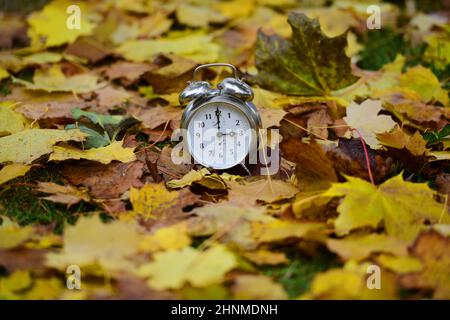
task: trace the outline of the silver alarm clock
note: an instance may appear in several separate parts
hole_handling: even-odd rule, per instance
[[[260,116],[255,106],[250,102],[253,98],[253,92],[248,84],[237,78],[237,70],[233,65],[225,63],[213,63],[198,66],[193,72],[193,79],[179,96],[180,104],[186,106],[181,119],[181,127],[183,134],[184,149],[188,151],[196,163],[200,164],[206,167],[220,170],[230,168],[240,164],[244,165],[249,156],[253,158],[257,153],[258,130],[261,126]],[[213,89],[207,81],[196,81],[198,72],[202,69],[209,67],[229,67],[233,72],[234,77],[226,78]]]

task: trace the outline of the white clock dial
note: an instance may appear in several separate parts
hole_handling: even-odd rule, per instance
[[[187,139],[189,150],[196,162],[208,167],[219,169],[226,169],[234,166],[242,162],[246,158],[254,139],[250,123],[246,115],[237,107],[232,104],[223,102],[212,102],[198,108],[191,117],[187,129]]]

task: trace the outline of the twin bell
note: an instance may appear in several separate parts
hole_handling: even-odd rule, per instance
[[[182,106],[190,102],[198,99],[221,95],[225,95],[232,96],[239,99],[243,101],[251,101],[253,98],[253,92],[250,86],[238,78],[227,77],[222,82],[217,85],[217,88],[212,88],[209,82],[203,81],[196,81],[190,82],[188,86],[182,92],[179,97],[179,101]]]

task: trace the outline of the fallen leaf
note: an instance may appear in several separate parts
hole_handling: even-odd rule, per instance
[[[427,289],[434,289],[433,299],[450,299],[450,239],[441,235],[434,231],[430,231],[421,234],[416,240],[411,249],[411,254],[420,259],[423,266],[422,272],[414,272],[404,275],[400,280],[402,285],[408,288]]]
[[[233,295],[235,299],[244,300],[283,300],[288,298],[288,297],[281,284],[278,283],[272,280],[270,277],[262,275],[240,275],[235,278],[232,288]]]
[[[71,140],[78,141],[82,141],[85,139],[86,135],[79,130],[66,130],[44,129],[31,129],[23,131],[4,137],[0,137],[0,163],[11,161],[11,162],[28,164],[39,158],[40,156],[51,153],[53,145],[61,141],[67,141]]]
[[[170,53],[179,55],[183,57],[191,59],[199,63],[213,62],[217,60],[220,50],[219,46],[212,42],[210,36],[202,33],[192,34],[171,38],[162,38],[158,40],[133,40],[127,41],[122,44],[116,49],[117,53],[123,56],[128,60],[136,62],[152,61],[154,56],[161,53]]]
[[[132,100],[133,95],[120,87],[108,86],[99,89],[95,91],[96,99],[98,103],[98,112],[102,112],[123,106],[125,106],[128,102]]]
[[[327,189],[330,185],[331,182],[335,182],[338,180],[331,161],[326,155],[321,145],[314,140],[312,140],[309,144],[303,142],[298,139],[288,138],[290,139],[283,139],[280,146],[283,158],[296,163],[296,176],[298,180],[299,189],[302,191],[314,191]]]
[[[11,101],[0,102],[0,137],[3,136],[16,133],[22,131],[27,128],[30,124],[24,116],[19,113],[15,110],[17,104]]]
[[[104,164],[108,164],[112,161],[119,161],[125,163],[130,162],[136,160],[136,157],[134,153],[134,148],[124,148],[122,145],[124,141],[113,141],[110,145],[103,147],[96,148],[92,148],[87,150],[82,150],[78,149],[68,146],[53,146],[53,152],[50,156],[49,161],[61,161],[69,159],[85,159],[99,162]]]
[[[205,168],[200,169],[202,170],[195,171],[197,170],[192,170],[183,176],[181,179],[177,179],[169,181],[166,184],[167,187],[173,189],[177,189],[185,187],[190,185],[194,182],[196,182],[202,180],[205,176],[210,174],[210,172]]]
[[[401,86],[411,89],[418,93],[424,102],[431,102],[434,100],[440,102],[444,107],[448,106],[449,101],[448,94],[446,90],[442,89],[438,79],[433,73],[430,69],[424,67],[419,65],[408,69],[406,72],[399,77],[399,82]]]
[[[288,41],[276,35],[268,36],[261,32],[258,35],[256,54],[256,66],[259,72],[258,78],[264,86],[283,93],[301,95],[326,95],[332,90],[336,90],[348,86],[356,81],[357,77],[352,75],[349,58],[345,55],[345,48],[347,44],[346,33],[330,39],[321,32],[318,19],[312,20],[302,13],[290,12],[287,20],[292,27],[293,33],[292,41]]]
[[[218,238],[223,243],[247,250],[256,248],[257,244],[252,235],[251,223],[255,221],[258,222],[269,222],[275,219],[269,215],[264,214],[264,208],[254,208],[242,207],[231,204],[224,203],[222,204],[210,204],[193,210],[194,216],[188,220],[189,234],[193,236],[201,236],[214,235],[213,238]]]
[[[438,69],[444,70],[446,66],[450,61],[450,46],[448,40],[445,38],[449,36],[447,35],[436,34],[432,34],[424,38],[427,44],[428,44],[423,56],[424,60],[429,63],[433,63],[435,67],[440,68]]]
[[[140,63],[133,63],[125,61],[120,61],[111,65],[104,69],[104,72],[107,78],[110,80],[122,79],[126,81],[126,84],[130,84],[136,81],[145,73],[154,69],[156,67],[150,64]]]
[[[285,254],[282,252],[275,252],[267,250],[262,249],[258,249],[260,250],[242,252],[242,256],[254,263],[258,265],[274,265],[287,264],[289,261]]]
[[[299,218],[304,218],[311,217],[316,220],[318,219],[321,213],[326,212],[326,207],[330,201],[331,201],[332,197],[323,195],[323,191],[319,190],[320,191],[301,192],[296,195],[295,199],[292,203],[292,211],[295,216]]]
[[[251,206],[256,204],[256,201],[261,201],[267,203],[269,203],[293,197],[298,191],[296,187],[290,183],[280,180],[275,180],[267,178],[269,179],[262,179],[251,182],[228,181],[229,191],[228,196],[230,203],[243,206]]]
[[[274,126],[278,126],[280,125],[280,121],[283,119],[287,112],[286,112],[282,109],[257,108],[260,113],[261,118],[262,128],[269,128]]]
[[[80,58],[85,59],[92,63],[96,63],[111,55],[111,51],[99,42],[90,37],[80,37],[82,38],[77,38],[77,40],[69,45],[64,52],[66,54],[72,55]]]
[[[347,109],[347,116],[343,118],[350,127],[358,130],[365,142],[367,144],[373,149],[379,149],[381,146],[376,138],[376,134],[386,132],[391,130],[397,125],[390,116],[384,115],[378,115],[382,108],[381,101],[369,99],[360,104],[353,102],[350,105]],[[357,132],[353,132],[354,137],[358,138],[359,136]]]
[[[227,21],[227,17],[224,16],[218,12],[210,8],[206,7],[195,6],[190,4],[185,3],[181,3],[177,8],[176,12],[177,20],[182,24],[187,25],[191,27],[201,27],[206,28],[211,23],[223,23]]]
[[[328,139],[328,131],[327,127],[334,123],[333,122],[331,118],[326,109],[322,109],[312,113],[310,117],[308,118],[307,123],[307,130],[313,135],[317,137],[321,137],[323,139]]]
[[[50,253],[46,254],[46,265],[52,267],[65,270],[67,266],[75,264],[84,267],[98,263],[107,270],[128,270],[133,269],[134,265],[129,258],[137,253],[140,237],[135,222],[115,221],[108,223],[102,223],[98,217],[91,217],[89,218],[80,218],[74,227],[69,225],[65,227],[64,238],[64,247],[60,252]]]
[[[418,130],[413,135],[409,135],[398,127],[395,130],[389,133],[383,133],[377,134],[377,138],[380,143],[386,146],[398,149],[402,149],[404,148],[410,152],[414,156],[419,156],[426,155],[430,152],[426,147],[427,143],[422,136]]]
[[[407,255],[408,242],[382,234],[367,234],[369,235],[357,236],[352,236],[342,239],[327,239],[326,244],[329,249],[337,254],[344,259],[347,260],[353,259],[360,260],[367,258],[373,253],[390,253],[397,256],[403,256]]]
[[[68,164],[64,165],[62,173],[69,181],[72,185],[82,185],[90,189],[89,193],[93,197],[103,199],[114,198],[118,198],[124,193],[132,187],[137,188],[143,186],[139,179],[143,172],[144,165],[142,162],[134,161],[133,162],[123,163],[114,162],[107,165],[92,162],[92,163],[82,165],[80,164],[72,165]]]
[[[313,238],[315,237],[325,230],[325,225],[322,223],[313,223],[308,222],[302,223],[290,221],[276,220],[267,223],[255,222],[252,223],[252,235],[255,239],[257,241],[261,243],[266,242],[272,242],[281,241],[290,238]]]
[[[18,271],[14,272],[10,275],[8,277],[4,277],[0,278],[0,296],[3,299],[18,299],[18,295],[20,291],[26,289],[32,284],[32,280],[28,271],[22,270],[24,271]]]
[[[32,166],[20,164],[8,164],[6,165],[0,169],[0,185],[6,182],[14,179],[18,177],[23,176],[32,168]]]
[[[398,274],[403,274],[415,272],[418,272],[422,270],[422,265],[421,261],[417,258],[410,256],[395,256],[384,254],[382,254],[375,259],[381,266]]]
[[[61,185],[51,182],[38,182],[37,191],[50,194],[52,195],[44,197],[42,198],[50,201],[55,202],[66,204],[70,206],[77,203],[81,201],[89,202],[90,198],[86,190],[78,189],[76,187],[69,185]]]
[[[224,277],[227,272],[237,267],[237,261],[235,256],[223,245],[215,245],[203,252],[197,250],[189,247],[179,250],[171,250],[154,254],[154,261],[140,267],[138,274],[142,276],[149,277],[149,286],[155,289],[161,290],[166,289],[179,289],[184,285],[188,283],[195,287],[205,287],[209,285],[220,283],[224,280]]]
[[[349,299],[354,300],[358,299],[362,300],[397,299],[397,290],[395,281],[395,277],[391,274],[384,272],[381,278],[380,290],[372,290],[368,288],[366,278],[368,274],[367,264],[357,265],[351,260],[341,269],[331,269],[322,273],[317,274],[312,281],[310,290],[305,298],[311,297],[316,299],[339,300]]]
[[[43,102],[25,103],[18,106],[18,107],[15,109],[26,117],[33,120],[47,119],[58,118],[65,118],[69,119],[73,118],[72,113],[73,109],[80,108],[79,103],[73,102],[63,102],[53,101],[51,102]],[[81,107],[86,108],[87,106],[86,104]]]
[[[0,226],[0,249],[8,249],[13,248],[18,246],[30,238],[33,233],[33,228],[29,226],[25,227],[20,226],[6,216],[2,216],[2,223]]]
[[[46,5],[41,11],[32,13],[28,18],[28,23],[30,27],[28,31],[28,35],[32,40],[32,44],[35,46],[45,45],[46,46],[56,46],[75,41],[79,36],[92,34],[96,24],[92,19],[93,17],[88,4],[82,3],[77,3],[79,10],[84,14],[80,14],[80,27],[69,30],[67,30],[68,19],[67,10],[72,4],[69,0],[61,0],[59,1],[53,1]]]
[[[179,195],[177,191],[169,191],[165,188],[164,184],[146,184],[141,189],[130,188],[130,201],[133,206],[133,212],[138,215],[141,215],[147,218],[155,217],[155,211],[166,211],[176,203]]]
[[[329,196],[345,196],[337,209],[339,216],[334,222],[336,233],[341,236],[355,229],[365,227],[377,228],[383,222],[388,235],[412,242],[425,226],[424,222],[434,223],[450,221],[450,217],[445,212],[445,207],[434,199],[435,193],[426,183],[415,183],[404,181],[400,173],[377,187],[364,180],[353,177],[347,177],[347,182],[334,184],[323,194]]]
[[[0,38],[0,48],[5,49],[12,48],[15,44],[25,45],[29,45],[29,40],[27,37],[27,27],[26,23],[21,15],[15,16],[17,15],[4,15],[2,19],[2,34]]]
[[[61,54],[53,52],[47,51],[43,51],[45,52],[39,52],[28,55],[24,57],[23,56],[22,62],[26,65],[37,65],[49,63],[56,63],[60,62],[63,58]]]
[[[0,264],[7,272],[11,273],[15,271],[28,269],[35,270],[40,270],[44,268],[44,257],[47,251],[40,249],[31,249],[27,247],[17,247],[12,250],[10,249],[4,249],[0,250]]]
[[[149,235],[144,236],[139,246],[140,250],[146,252],[152,252],[171,250],[183,249],[191,244],[191,239],[188,234],[188,230],[186,222],[182,222],[177,224],[166,227],[159,228],[153,233]]]
[[[30,90],[41,90],[49,92],[62,92],[85,93],[99,89],[105,86],[106,82],[98,82],[99,79],[94,75],[88,74],[79,74],[68,77],[65,76],[57,65],[55,65],[49,69],[44,71],[38,70],[36,71],[32,82],[13,77],[13,82],[23,85]]]
[[[137,119],[142,122],[142,125],[146,128],[150,129],[154,129],[161,125],[165,124],[171,121],[180,119],[183,111],[181,108],[178,108],[169,106],[165,107],[157,106],[156,107],[142,108],[130,108],[130,113]]]
[[[8,71],[0,67],[0,80],[1,80],[5,79],[9,77],[9,75]]]

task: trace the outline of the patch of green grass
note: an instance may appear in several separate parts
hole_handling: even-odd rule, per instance
[[[316,274],[328,270],[328,269],[340,266],[339,261],[336,256],[326,251],[320,252],[313,257],[315,258],[307,257],[296,249],[288,251],[287,255],[291,262],[288,266],[277,266],[263,267],[261,271],[265,274],[272,277],[277,281],[281,283],[290,298],[296,298],[300,295],[305,293],[309,290],[311,282]]]
[[[33,186],[37,181],[48,182],[62,183],[61,177],[57,166],[49,163],[45,168],[39,167],[34,168],[24,177],[15,179],[3,185],[0,191],[0,215],[6,215],[13,219],[22,225],[35,224],[54,224],[54,233],[62,233],[65,222],[72,224],[75,223],[80,213],[95,210],[95,207],[87,203],[81,202],[69,208],[65,205],[41,199],[39,195],[33,190]]]

